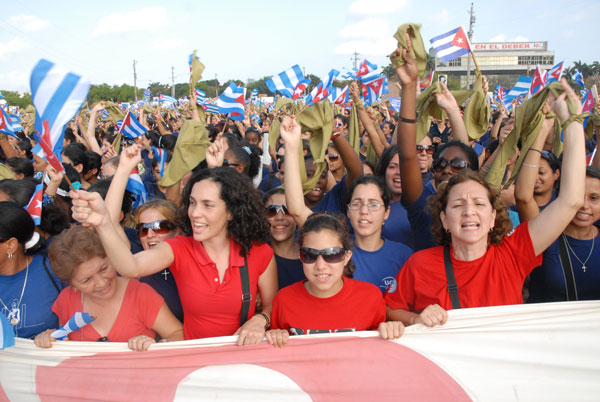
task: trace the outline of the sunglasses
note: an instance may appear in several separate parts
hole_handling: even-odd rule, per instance
[[[276,216],[279,211],[281,211],[283,215],[288,215],[289,213],[287,207],[284,205],[267,205],[266,208],[267,218],[272,218]]]
[[[149,229],[152,229],[155,234],[166,234],[171,230],[175,229],[175,225],[167,220],[158,220],[153,222],[145,223],[141,223],[136,226],[136,230],[140,238],[148,235]]]
[[[334,161],[339,159],[340,156],[337,154],[330,153],[329,155],[328,153],[328,158],[330,161]]]
[[[222,166],[227,167],[238,167],[242,165],[239,163],[230,162],[229,160],[225,159],[224,158]]]
[[[304,247],[300,249],[300,260],[304,263],[308,264],[312,264],[316,262],[319,256],[322,256],[326,263],[337,263],[342,262],[347,251],[342,247],[332,247],[320,250],[309,248]]]
[[[432,145],[416,145],[417,154],[418,153],[422,153],[420,152],[425,151],[428,155],[432,155],[434,152],[434,146]]]
[[[455,158],[449,161],[445,159],[439,159],[434,163],[433,168],[434,172],[440,172],[444,170],[449,165],[455,172],[459,172],[464,169],[470,167],[467,161],[461,158]]]

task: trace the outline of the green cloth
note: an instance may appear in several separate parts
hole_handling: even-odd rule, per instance
[[[196,50],[194,50],[192,57],[191,75],[190,84],[190,95],[195,96],[194,92],[194,88],[197,82],[202,78],[202,74],[205,68],[205,66],[200,62],[196,56]]]
[[[122,133],[118,131],[113,141],[112,146],[116,154],[119,154],[120,150],[122,135]]]
[[[376,167],[379,162],[379,158],[373,147],[371,143],[370,142],[367,149],[366,160],[370,162]]]
[[[468,136],[472,140],[476,140],[483,136],[487,132],[489,122],[491,118],[491,114],[490,105],[486,94],[483,90],[483,77],[480,71],[476,71],[477,78],[474,86],[473,93],[465,109],[464,116],[464,121]]]
[[[429,115],[439,120],[442,120],[446,118],[446,113],[437,103],[435,96],[443,91],[438,81],[433,83],[433,84],[417,97],[416,103],[417,119],[417,137],[416,142],[419,143],[427,134],[430,128],[429,119]],[[473,92],[469,90],[458,90],[454,91],[450,91],[456,100],[458,105],[460,105],[466,101]]]
[[[313,189],[320,177],[326,166],[325,156],[331,136],[333,127],[333,111],[330,103],[326,101],[320,102],[306,109],[297,116],[298,123],[300,124],[303,132],[311,132],[312,135],[310,140],[309,145],[316,169],[313,177],[307,182],[307,178],[302,145],[299,146],[300,160],[300,171],[304,194],[306,194]]]
[[[32,133],[34,128],[35,118],[35,110],[34,106],[30,104],[26,106],[25,110],[26,118],[23,119],[24,124],[23,125],[24,129],[25,127],[29,133]]]
[[[205,153],[210,143],[207,132],[203,123],[195,120],[184,120],[173,152],[173,156],[171,161],[166,168],[163,177],[158,184],[164,187],[170,187],[179,181],[185,174],[189,172],[205,159]]]
[[[287,105],[292,104],[294,103],[292,99],[284,97],[279,97],[276,102],[275,106],[274,111],[277,112],[281,109]]]
[[[270,127],[268,139],[269,141],[270,149],[272,149],[276,152],[276,145],[280,135],[280,127],[281,123],[279,119],[275,118],[272,122]]]
[[[394,37],[398,42],[398,48],[402,49],[407,47],[405,35],[408,32],[412,45],[412,50],[408,55],[416,60],[418,65],[419,77],[423,78],[425,74],[426,64],[426,51],[420,32],[421,24],[402,24],[394,35]],[[392,59],[392,64],[395,69],[406,63],[400,54],[399,56]]]
[[[514,170],[511,177],[504,187],[508,187],[516,177],[526,156],[528,151],[539,132],[545,118],[542,109],[551,92],[557,97],[563,92],[560,82],[552,82],[534,96],[524,102],[516,109],[515,118],[515,125],[512,131],[505,140],[486,178],[487,182],[495,188],[500,188],[505,172],[508,160],[513,156],[516,151],[519,140],[521,141],[521,151]],[[567,97],[567,103],[571,114],[576,113],[576,105]]]
[[[125,116],[125,112],[116,104],[110,101],[106,101],[105,104],[105,110],[108,112],[109,116],[109,120],[115,122],[119,120],[123,120]]]
[[[16,177],[12,170],[5,165],[0,163],[0,180],[10,179],[12,180],[16,180]]]
[[[360,126],[358,115],[355,104],[353,104],[351,109],[349,123],[349,132],[348,139],[350,144],[358,155],[360,152],[360,131],[359,124]]]

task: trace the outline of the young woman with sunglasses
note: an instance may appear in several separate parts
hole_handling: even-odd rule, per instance
[[[186,236],[179,236],[157,244],[148,250],[132,255],[124,244],[117,238],[114,226],[101,199],[92,194],[81,192],[73,192],[74,201],[73,216],[84,224],[94,226],[98,232],[111,263],[120,274],[127,277],[141,277],[150,275],[169,267],[177,282],[184,314],[185,339],[192,339],[239,334],[238,345],[259,343],[264,337],[265,328],[269,325],[272,299],[277,291],[276,267],[272,249],[268,246],[269,228],[260,198],[250,181],[231,169],[222,167],[211,169],[203,169],[192,175],[187,184],[182,195],[183,207],[180,211],[180,217]],[[247,266],[250,298],[247,321],[242,323],[242,279],[240,267]],[[255,301],[259,291],[263,310],[255,315]]]
[[[525,277],[541,263],[541,254],[554,241],[573,218],[577,219],[584,204],[585,162],[584,134],[582,124],[575,120],[564,126],[564,161],[560,195],[533,219],[520,225],[513,230],[506,208],[498,195],[477,173],[467,170],[455,175],[445,184],[441,185],[432,203],[434,220],[432,230],[441,246],[417,252],[409,259],[397,277],[398,291],[386,295],[389,319],[400,320],[406,325],[421,323],[432,326],[446,322],[448,316],[446,310],[457,307],[478,307],[523,303],[522,290]],[[578,99],[564,78],[561,82],[564,93],[553,101],[553,110],[561,121],[566,122],[572,117],[566,102],[566,95],[581,109]],[[457,289],[454,301],[449,289],[453,275]]]
[[[417,158],[422,178],[423,183],[427,183],[433,179],[433,175],[431,169],[433,162],[433,156],[435,149],[431,137],[427,134],[416,146]]]
[[[344,176],[345,172],[345,168],[344,164],[336,147],[334,143],[329,143],[327,151],[327,159],[329,170],[333,176],[336,183],[340,181]]]
[[[131,350],[145,350],[154,343],[157,335],[169,341],[183,340],[183,325],[172,314],[161,296],[149,286],[136,280],[118,276],[108,260],[104,249],[97,234],[91,229],[80,226],[75,226],[55,237],[49,248],[49,258],[54,272],[63,282],[70,284],[60,294],[52,306],[52,310],[58,317],[59,325],[64,326],[76,312],[90,313],[95,318],[93,322],[68,335],[69,339],[75,341],[128,342]],[[35,344],[40,347],[49,348],[55,340],[51,335],[55,329],[50,329],[36,336]]]
[[[264,199],[266,214],[270,227],[271,240],[270,243],[273,249],[277,266],[279,289],[300,281],[306,279],[302,268],[302,264],[299,258],[299,250],[295,237],[297,225],[287,209],[284,190],[281,188],[277,188],[270,191],[265,195]]]
[[[385,307],[380,291],[372,284],[351,279],[354,268],[351,259],[352,253],[348,232],[344,224],[333,216],[317,213],[309,217],[300,231],[300,255],[307,280],[296,283],[281,290],[274,299],[273,308],[272,329],[266,333],[268,342],[275,346],[281,347],[287,344],[290,335],[371,330],[378,329],[383,339],[396,339],[402,335],[404,328],[400,322],[385,322]]]
[[[442,93],[436,95],[437,102],[448,114],[454,137],[462,139],[448,142],[437,149],[433,156],[433,180],[423,184],[416,148],[416,89],[418,85],[418,71],[416,61],[409,56],[405,49],[398,49],[393,55],[403,57],[405,64],[397,68],[396,71],[403,88],[403,98],[401,106],[399,123],[396,128],[399,162],[402,190],[402,201],[406,208],[415,239],[415,250],[419,250],[436,245],[430,233],[431,221],[431,215],[426,209],[427,198],[431,195],[435,194],[440,183],[448,180],[454,175],[467,168],[477,172],[479,167],[477,154],[469,145],[464,124],[456,101],[444,84]],[[413,46],[408,38],[409,47]]]

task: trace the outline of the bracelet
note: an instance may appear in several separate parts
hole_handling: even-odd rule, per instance
[[[566,129],[570,123],[575,122],[573,121],[583,124],[584,118],[587,117],[587,114],[583,114],[577,115],[573,114],[566,120],[561,122],[561,128],[562,130],[566,130]]]
[[[335,132],[331,135],[330,140],[333,141],[338,138],[341,134],[341,130],[336,132]]]
[[[256,314],[256,315],[260,315],[264,317],[266,321],[265,328],[265,330],[268,330],[270,327],[270,319],[267,314],[261,312]]]
[[[539,166],[540,165],[535,165],[522,163],[521,167],[522,166],[525,167],[538,168]]]
[[[400,115],[399,114],[398,119],[401,121],[407,123],[409,123],[413,124],[417,122],[417,120],[415,119],[409,119],[404,117]]]
[[[538,152],[541,154],[542,154],[542,151],[534,148],[529,148],[528,152],[529,151],[533,151]]]

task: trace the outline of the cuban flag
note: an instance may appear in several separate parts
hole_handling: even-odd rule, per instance
[[[339,70],[331,69],[326,80],[321,82],[313,89],[309,95],[306,100],[308,104],[313,105],[324,99],[328,97],[332,87],[334,79],[339,75]]]
[[[358,73],[358,69],[356,68],[352,68],[352,69],[348,71],[341,76],[342,79],[347,80],[354,80],[357,78],[356,74]]]
[[[593,161],[596,154],[596,148],[594,148],[593,152],[589,153],[591,154],[586,155],[586,164],[589,166],[591,166]]]
[[[444,34],[434,37],[430,41],[441,61],[445,63],[469,53],[473,50],[472,49],[464,27],[461,26]]]
[[[88,313],[82,312],[76,312],[68,321],[65,325],[51,333],[51,337],[52,337],[58,340],[63,340],[72,332],[79,330],[95,320],[95,317],[94,317]]]
[[[35,190],[30,200],[25,209],[30,215],[36,226],[39,226],[41,222],[42,205],[43,191],[43,184],[41,183],[36,185]]]
[[[251,117],[252,121],[253,121],[258,125],[260,125],[262,121],[258,114],[254,113],[252,113]]]
[[[378,68],[375,64],[371,63],[366,59],[364,59],[362,63],[360,65],[355,75],[356,79],[367,75],[374,71]]]
[[[504,88],[500,85],[496,85],[495,91],[494,94],[495,99],[496,99],[501,102],[503,102],[502,101],[504,97]]]
[[[592,90],[588,90],[585,96],[584,96],[582,100],[582,104],[583,108],[582,109],[582,113],[584,113],[589,112],[593,110],[595,105],[595,101],[592,92]]]
[[[21,124],[21,118],[16,114],[8,114],[8,118],[14,132],[23,131],[24,129]]]
[[[487,95],[488,100],[491,108],[493,109],[497,109],[497,106],[495,102],[494,101],[494,94],[490,92],[488,92]]]
[[[35,128],[39,134],[43,129],[42,123],[48,120],[50,143],[54,154],[60,157],[63,145],[64,127],[79,110],[87,96],[90,86],[89,80],[83,77],[59,68],[53,63],[42,58],[36,65],[31,73],[30,82],[31,95],[35,109]]]
[[[343,89],[339,90],[339,91],[334,99],[334,104],[344,104],[349,103],[349,88],[350,87],[346,86]]]
[[[136,138],[144,134],[148,131],[137,119],[134,114],[128,111],[123,121],[119,126],[119,132],[123,133],[126,137],[131,138]]]
[[[546,83],[546,71],[538,65],[537,65],[533,76],[529,94],[533,97],[535,95],[543,89]]]
[[[365,99],[367,104],[372,104],[375,102],[381,97],[383,88],[384,80],[384,76],[380,75],[375,75],[362,79],[363,91],[366,89],[366,94]]]
[[[564,63],[562,60],[561,62],[557,64],[553,67],[547,72],[546,80],[546,84],[548,84],[552,82],[560,80],[562,74]]]
[[[214,114],[219,114],[221,113],[219,108],[217,105],[211,104],[204,104],[203,107],[204,112]]]
[[[251,92],[250,90],[250,97],[249,102],[254,103],[256,103],[258,100],[258,89],[254,88]]]
[[[134,168],[131,173],[129,177],[128,181],[126,185],[126,189],[133,195],[135,199],[133,208],[136,209],[142,204],[146,202],[149,198],[141,178],[139,175],[137,168]]]
[[[296,85],[296,86],[294,90],[292,98],[293,100],[297,100],[304,92],[309,84],[311,83],[311,79],[307,78],[302,80]]]
[[[0,133],[2,133],[11,136],[20,140],[20,139],[16,134],[11,123],[10,119],[8,115],[4,109],[0,108]]]
[[[197,104],[204,105],[207,101],[206,95],[205,91],[200,91],[202,90],[195,89],[195,95]]]
[[[153,146],[151,146],[154,156],[154,158],[158,160],[159,170],[160,168],[160,174],[161,178],[163,177],[166,164],[167,156],[167,151],[164,149]]]
[[[229,114],[229,116],[232,120],[241,121],[244,119],[245,96],[246,88],[236,86],[236,85],[233,81],[218,98],[216,104],[219,109],[220,113]]]
[[[44,121],[42,124],[42,135],[38,139],[38,144],[41,148],[43,152],[44,157],[49,164],[59,173],[65,171],[64,167],[61,162],[58,158],[53,149],[51,143],[51,132],[48,121]],[[60,149],[62,150],[62,139]],[[56,149],[56,146],[53,148]]]
[[[389,97],[390,104],[390,108],[395,111],[398,112],[400,111],[401,102],[401,98]]]
[[[293,93],[297,86],[300,81],[305,80],[301,69],[298,65],[294,65],[289,69],[282,72],[267,79],[265,82],[270,91],[274,93],[277,92],[281,93],[284,97],[293,98]]]
[[[511,103],[513,99],[514,99],[522,95],[527,95],[531,86],[532,81],[532,77],[520,76],[517,82],[513,88],[504,96],[503,101],[505,105]]]
[[[584,88],[585,88],[585,86],[584,79],[582,74],[578,69],[574,69],[573,78],[576,83],[577,84]]]
[[[159,100],[161,102],[165,102],[175,104],[173,103],[177,103],[177,99],[176,99],[173,97],[161,94],[160,93]]]
[[[147,89],[146,88],[143,92],[143,97],[147,100],[145,101],[149,102],[152,95],[150,91]]]

